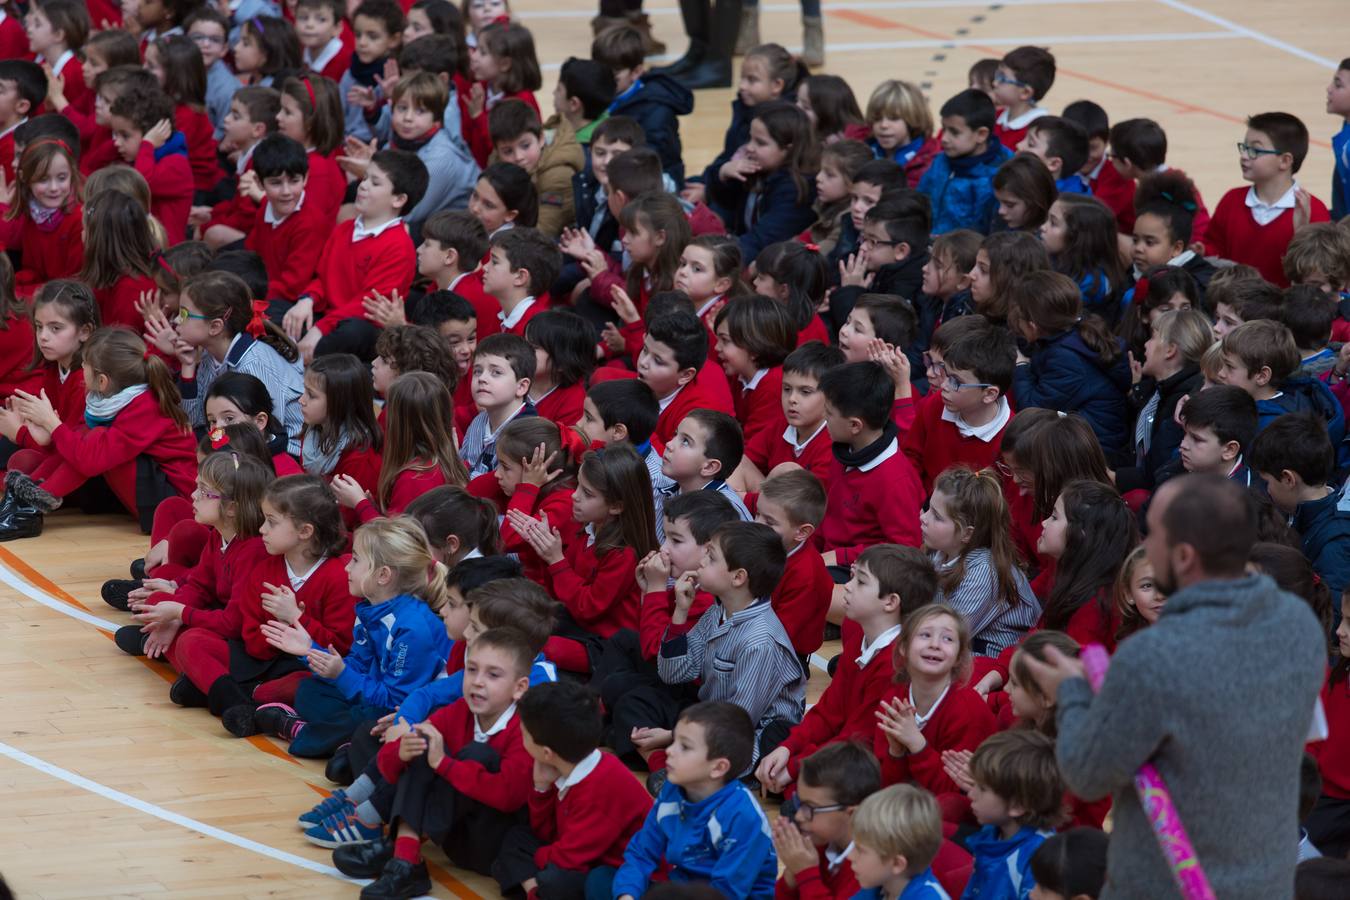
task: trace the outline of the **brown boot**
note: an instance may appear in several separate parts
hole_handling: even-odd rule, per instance
[[[613,17],[598,15],[591,20],[591,25],[593,32],[593,36],[598,36],[604,31],[612,27],[629,24],[629,20],[624,17]]]
[[[800,58],[800,62],[810,68],[816,68],[824,65],[825,59],[825,44],[823,32],[823,21],[821,17],[811,17],[803,16],[802,20],[804,29],[803,48]]]
[[[626,22],[635,28],[641,33],[644,44],[644,51],[647,56],[655,56],[664,55],[667,50],[667,45],[654,37],[649,16],[639,11],[635,11],[627,14]]]
[[[742,7],[738,32],[733,52],[734,56],[743,56],[751,49],[760,44],[759,19],[759,7]]]

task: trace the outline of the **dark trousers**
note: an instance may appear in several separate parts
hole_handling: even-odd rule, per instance
[[[592,683],[597,686],[612,729],[608,743],[617,755],[630,761],[636,758],[636,749],[630,741],[632,729],[647,727],[673,728],[681,710],[697,701],[697,687],[693,684],[670,685],[661,680],[654,662],[643,658],[637,633],[623,628],[606,641],[595,664]]]
[[[742,1],[738,0],[716,0],[715,5],[709,0],[680,0],[681,15],[687,34],[694,43],[707,48],[709,57],[716,59],[730,59],[739,32]]]
[[[420,836],[440,845],[454,865],[488,875],[507,832],[520,822],[520,815],[503,812],[462,794],[430,768],[424,755],[412,761],[396,782],[391,822],[391,833],[397,834],[397,822],[405,823]],[[498,753],[487,744],[470,743],[453,756],[457,759],[477,761],[490,772],[497,772],[501,763]]]
[[[310,678],[301,682],[296,692],[295,711],[306,724],[289,747],[292,756],[319,758],[328,757],[343,743],[348,741],[359,723],[386,715],[390,710],[347,699],[332,682],[318,678]]]
[[[1303,824],[1311,841],[1325,857],[1345,858],[1350,848],[1350,801],[1322,795]]]
[[[347,753],[352,772],[365,775],[373,781],[375,788],[369,801],[379,814],[382,820],[387,822],[391,819],[396,793],[396,786],[389,783],[380,772],[377,763],[378,752],[383,745],[382,739],[370,733],[375,724],[375,719],[360,723],[352,735],[351,743],[343,750],[338,751]]]
[[[624,17],[626,13],[633,13],[640,12],[642,8],[642,0],[600,0],[599,9],[599,15],[611,18],[619,18]]]
[[[498,882],[504,896],[525,896],[519,885],[533,877],[537,882],[537,895],[540,900],[582,900],[586,895],[587,871],[563,869],[551,864],[540,870],[535,863],[534,856],[544,845],[527,826],[517,825],[505,834],[499,854],[492,866],[492,877]]]
[[[321,338],[315,349],[315,357],[341,353],[350,353],[365,363],[371,362],[375,355],[375,346],[381,329],[365,319],[350,318],[341,321],[332,331]]]

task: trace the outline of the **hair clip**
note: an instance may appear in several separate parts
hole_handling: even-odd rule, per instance
[[[161,268],[174,279],[179,279],[178,273],[171,267],[162,251],[156,251],[152,257]]]
[[[209,433],[208,437],[213,450],[219,450],[229,445],[229,439],[223,427],[217,427]]]
[[[236,471],[238,470],[240,465],[239,456],[237,452],[231,451],[230,455]]]
[[[148,362],[152,358],[153,354],[152,347],[149,345],[147,345],[142,357],[143,362]]]
[[[1134,291],[1133,302],[1137,304],[1143,304],[1146,298],[1150,287],[1150,282],[1147,276],[1138,279],[1135,284]]]
[[[265,332],[265,314],[269,306],[268,300],[255,300],[251,302],[252,316],[245,329],[248,334],[255,338],[260,338]]]
[[[261,18],[255,16],[249,21],[261,36],[265,31]]]
[[[301,75],[300,80],[306,89],[310,102],[312,110],[317,111],[317,105],[316,96],[310,79],[308,75]]]
[[[804,242],[804,246],[806,250],[813,252],[819,252],[819,245],[809,242]]]

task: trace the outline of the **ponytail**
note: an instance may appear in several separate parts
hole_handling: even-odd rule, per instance
[[[497,508],[489,500],[471,495],[461,487],[446,485],[432,489],[413,500],[404,511],[404,515],[417,521],[423,528],[433,549],[443,547],[452,534],[459,540],[460,546],[475,549],[484,556],[498,555],[501,551]]]
[[[353,544],[355,552],[369,559],[373,570],[387,566],[394,572],[394,586],[402,593],[419,597],[433,610],[438,611],[447,603],[449,590],[446,581],[447,568],[434,557],[426,533],[415,519],[407,516],[379,518],[357,528]]]
[[[84,348],[84,360],[95,373],[105,375],[109,380],[113,393],[138,384],[146,384],[157,402],[162,415],[172,420],[179,430],[187,434],[191,428],[181,405],[181,397],[173,375],[163,359],[153,354],[141,338],[126,327],[108,327],[95,332]]]
[[[1073,329],[1097,356],[1097,364],[1104,368],[1110,366],[1121,354],[1120,343],[1107,324],[1097,315],[1083,315],[1081,291],[1071,278],[1057,272],[1041,270],[1027,273],[1009,286],[1009,321],[1016,329],[1027,324],[1034,325],[1042,337],[1049,337]]]
[[[173,421],[180,431],[187,433],[190,429],[190,423],[181,405],[181,396],[173,374],[162,358],[152,353],[147,349],[143,353],[145,381],[158,404],[161,414]]]
[[[946,469],[935,481],[932,492],[940,491],[949,499],[948,514],[959,526],[972,528],[971,536],[955,564],[947,571],[939,574],[939,581],[946,596],[957,590],[964,579],[967,555],[973,550],[988,549],[995,572],[996,586],[1001,598],[1009,608],[1017,607],[1021,599],[1017,574],[1022,562],[1011,536],[1011,516],[1000,477],[990,468],[976,472],[963,464]]]

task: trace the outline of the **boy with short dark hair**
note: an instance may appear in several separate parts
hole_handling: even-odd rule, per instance
[[[1111,129],[1109,139],[1111,165],[1121,177],[1129,183],[1131,199],[1128,209],[1116,213],[1121,234],[1133,234],[1135,216],[1133,201],[1135,182],[1151,174],[1173,170],[1166,163],[1168,145],[1165,130],[1155,121],[1144,117],[1117,122]],[[1203,241],[1211,218],[1208,209],[1193,182],[1196,207],[1192,222],[1191,243]],[[1176,170],[1181,176],[1186,173]]]
[[[234,169],[239,180],[235,196],[208,208],[193,207],[190,214],[190,223],[200,225],[203,240],[214,249],[218,250],[246,239],[254,226],[260,200],[254,200],[254,192],[248,189],[248,175],[253,169],[253,153],[263,139],[277,130],[276,118],[280,108],[280,93],[271,87],[248,86],[238,89],[229,100],[222,124],[223,142],[238,156]]]
[[[918,519],[925,493],[913,466],[899,449],[898,430],[891,418],[895,385],[880,364],[873,362],[848,363],[825,374],[819,387],[826,397],[826,423],[834,443],[835,460],[820,537],[826,564],[848,567],[868,544],[897,543],[918,547],[921,540]]]
[[[558,83],[554,93],[555,116],[545,123],[545,128],[556,128],[561,120],[570,124],[584,150],[588,150],[594,131],[606,116],[616,93],[614,73],[608,66],[593,60],[570,57],[561,66]]]
[[[536,359],[534,349],[524,338],[514,334],[503,333],[489,336],[478,343],[474,354],[472,371],[473,399],[480,410],[464,434],[459,451],[460,457],[468,468],[469,480],[494,470],[497,466],[495,450],[496,437],[507,423],[519,416],[532,416],[536,413],[528,398],[528,390],[535,373]]]
[[[865,214],[860,241],[860,252],[841,275],[840,286],[832,293],[829,303],[829,318],[836,327],[842,327],[853,307],[864,293],[887,294],[908,298],[917,296],[923,284],[923,269],[929,258],[928,248],[933,221],[932,205],[927,194],[906,190],[886,194]]]
[[[697,380],[698,373],[708,360],[709,346],[706,328],[693,312],[680,311],[652,318],[648,323],[642,349],[636,362],[637,377],[649,386],[659,402],[660,412],[654,434],[656,440],[664,447],[670,444],[680,423],[690,411],[713,406],[710,399]],[[732,473],[728,471],[721,476],[727,477]]]
[[[1313,411],[1323,419],[1334,446],[1339,445],[1345,433],[1345,419],[1341,406],[1324,382],[1319,379],[1295,375],[1301,358],[1291,333],[1282,323],[1262,319],[1245,323],[1222,338],[1223,365],[1220,374],[1220,382],[1245,389],[1256,401],[1259,418],[1258,431],[1283,414],[1291,412]]]
[[[1218,270],[1206,289],[1205,299],[1214,311],[1214,332],[1216,338],[1221,339],[1245,322],[1264,319],[1279,321],[1283,299],[1280,289],[1259,276],[1254,268],[1247,266],[1234,266]]]
[[[1133,179],[1126,179],[1112,162],[1108,152],[1111,129],[1108,113],[1098,104],[1089,100],[1080,100],[1065,106],[1062,117],[1081,126],[1088,137],[1088,158],[1079,172],[1086,180],[1092,195],[1106,204],[1116,217],[1119,229],[1125,234],[1123,216],[1127,211],[1132,230],[1135,185]]]
[[[280,134],[272,134],[260,141],[253,152],[252,169],[241,178],[240,191],[258,208],[245,242],[245,248],[260,254],[268,275],[268,317],[279,322],[314,280],[326,237],[332,226],[315,203],[305,204],[305,189],[309,172],[308,153],[299,142]]]
[[[1337,316],[1337,308],[1332,299],[1316,285],[1296,285],[1285,290],[1280,316],[1282,322],[1290,330],[1302,361],[1295,375],[1318,376],[1334,367],[1338,354],[1329,344],[1333,335],[1333,323]]]
[[[1047,114],[1037,119],[1029,125],[1025,137],[1017,146],[1017,150],[1029,152],[1041,159],[1054,177],[1058,193],[1092,194],[1091,187],[1080,171],[1088,161],[1090,147],[1087,133],[1079,124],[1069,119]]]
[[[823,484],[827,484],[833,461],[831,440],[825,424],[824,398],[819,389],[819,382],[826,372],[845,361],[839,348],[812,341],[802,345],[788,355],[783,364],[783,410],[788,426],[780,436],[766,430],[752,437],[745,446],[743,461],[737,472],[738,486],[751,492],[758,491],[763,478],[780,464],[792,462],[813,474]]]
[[[15,180],[15,148],[14,131],[33,113],[39,108],[47,95],[47,78],[41,66],[27,59],[0,59],[0,165],[8,182],[12,184]]]
[[[684,181],[684,167],[678,117],[691,113],[694,107],[694,98],[690,90],[670,76],[646,71],[645,52],[640,32],[629,26],[620,26],[602,31],[592,43],[592,59],[610,68],[614,72],[616,95],[608,108],[609,115],[630,117],[643,129],[646,144],[659,152],[663,171],[673,178],[678,188]]]
[[[529,173],[538,195],[539,206],[538,231],[554,240],[574,221],[573,177],[585,167],[585,156],[569,121],[560,119],[555,129],[546,132],[537,110],[520,100],[509,99],[496,104],[488,114],[489,135],[494,149],[488,163],[500,161],[517,165]]]
[[[1025,896],[1025,889],[1035,881],[1030,871],[1030,857],[1062,820],[1065,785],[1056,760],[1054,739],[1032,729],[1016,729],[991,735],[976,750],[969,763],[971,809],[982,828],[965,842],[976,861],[963,897],[1006,897]]]
[[[624,849],[642,825],[651,807],[651,799],[617,756],[599,750],[603,732],[599,699],[585,687],[571,682],[559,682],[532,687],[518,703],[524,747],[534,761],[532,791],[529,801],[529,826],[517,825],[507,833],[491,871],[505,895],[516,890],[540,897],[579,900],[584,896],[588,876],[592,869],[622,865]]]
[[[804,669],[809,665],[809,658],[822,644],[833,581],[812,539],[825,514],[826,494],[821,482],[807,470],[796,468],[774,473],[761,484],[754,521],[770,526],[781,539],[787,558],[784,574],[770,597],[772,606],[796,650]]]
[[[501,330],[505,333],[522,337],[529,320],[546,309],[548,292],[561,267],[561,256],[555,244],[536,229],[517,227],[496,233],[490,240],[490,257],[483,268],[483,285],[486,292],[496,298],[500,306],[498,314]]]
[[[685,709],[676,724],[665,782],[641,830],[630,841],[608,895],[620,900],[636,900],[645,894],[663,860],[669,865],[671,882],[707,882],[725,897],[767,900],[773,897],[777,867],[767,821],[754,796],[737,778],[751,763],[755,748],[754,722],[744,709],[731,702],[702,702]]]
[[[419,275],[431,279],[438,289],[452,291],[470,301],[476,313],[478,339],[484,338],[501,330],[499,314],[501,309],[497,300],[485,291],[480,263],[488,253],[490,247],[487,232],[478,218],[464,210],[445,210],[432,214],[423,224],[417,254]]]
[[[609,176],[609,162],[631,149],[645,145],[645,134],[636,121],[626,116],[612,114],[595,126],[592,132],[588,158],[589,165],[573,179],[574,212],[577,226],[589,235],[597,248],[607,253],[615,251],[618,246],[619,230],[617,219],[608,207]]]
[[[994,78],[994,102],[1002,106],[993,129],[993,134],[1008,150],[1015,150],[1024,138],[1030,123],[1050,112],[1037,105],[1053,85],[1056,73],[1056,62],[1054,56],[1042,47],[1023,46],[1006,53]]]
[[[1306,192],[1295,178],[1307,154],[1309,137],[1306,126],[1295,116],[1279,111],[1249,117],[1245,137],[1238,147],[1243,180],[1253,182],[1249,188],[1234,188],[1224,195],[1215,210],[1204,238],[1206,255],[1215,256],[1254,266],[1269,281],[1281,287],[1289,286],[1280,260],[1297,229],[1302,223],[1329,221],[1329,212],[1321,201]]]
[[[1265,483],[1268,495],[1277,508],[1286,515],[1301,538],[1303,552],[1317,574],[1335,596],[1339,596],[1350,581],[1350,509],[1339,508],[1340,491],[1330,483],[1335,467],[1335,451],[1328,437],[1324,422],[1312,413],[1290,413],[1277,418],[1258,434],[1252,444],[1249,465]]]
[[[999,167],[1012,156],[1012,152],[993,136],[995,124],[995,106],[986,94],[975,90],[965,90],[950,99],[941,107],[942,131],[942,154],[936,156],[917,187],[932,200],[932,235],[938,235],[960,228],[967,228],[987,235],[993,226],[997,204],[992,181]]]
[[[183,133],[174,129],[174,101],[159,87],[143,89],[132,87],[122,93],[109,107],[109,125],[118,154],[145,178],[151,192],[150,213],[163,225],[169,247],[180,243],[187,237],[187,228],[194,188],[186,138]],[[0,75],[0,102],[3,102],[3,79]]]
[[[751,516],[736,491],[726,483],[726,474],[735,471],[743,454],[743,437],[739,423],[729,415],[720,411],[698,408],[686,414],[663,452],[662,473],[677,484],[678,491],[671,496],[703,490],[715,491],[727,497],[743,520],[749,521]]]
[[[298,343],[307,365],[315,355],[349,352],[366,362],[372,359],[379,327],[364,317],[364,299],[373,294],[406,296],[415,270],[415,250],[402,217],[419,203],[429,181],[426,167],[414,153],[400,150],[383,150],[375,153],[357,190],[355,205],[357,218],[338,224],[326,240],[314,280],[285,317],[285,329],[293,336],[304,334]]]
[[[349,68],[354,51],[343,42],[342,33],[346,11],[343,0],[296,0],[294,10],[296,35],[302,48],[302,63],[310,72],[329,79],[336,83],[340,81]]]
[[[663,454],[654,447],[651,438],[660,414],[659,405],[650,388],[639,379],[614,379],[593,384],[584,399],[582,417],[574,427],[585,442],[580,450],[595,449],[620,440],[632,444],[643,458],[652,481],[654,508],[658,526],[659,541],[663,501],[677,485],[662,473]]]
[[[330,77],[337,83],[343,106],[345,134],[365,142],[377,135],[385,137],[388,126],[388,101],[380,86],[387,62],[400,48],[405,21],[404,10],[396,0],[363,0],[352,13],[351,22],[355,43],[344,64],[338,69],[336,58],[328,66],[338,72]],[[399,70],[402,75],[410,74],[419,68],[399,59]],[[447,127],[458,126],[458,115]]]
[[[1253,480],[1250,471],[1244,462],[1244,455],[1257,432],[1258,416],[1255,402],[1245,390],[1234,386],[1214,385],[1189,398],[1181,412],[1185,434],[1180,445],[1179,466],[1188,473],[1217,474],[1233,479],[1249,487]],[[1164,480],[1160,473],[1159,484]]]

